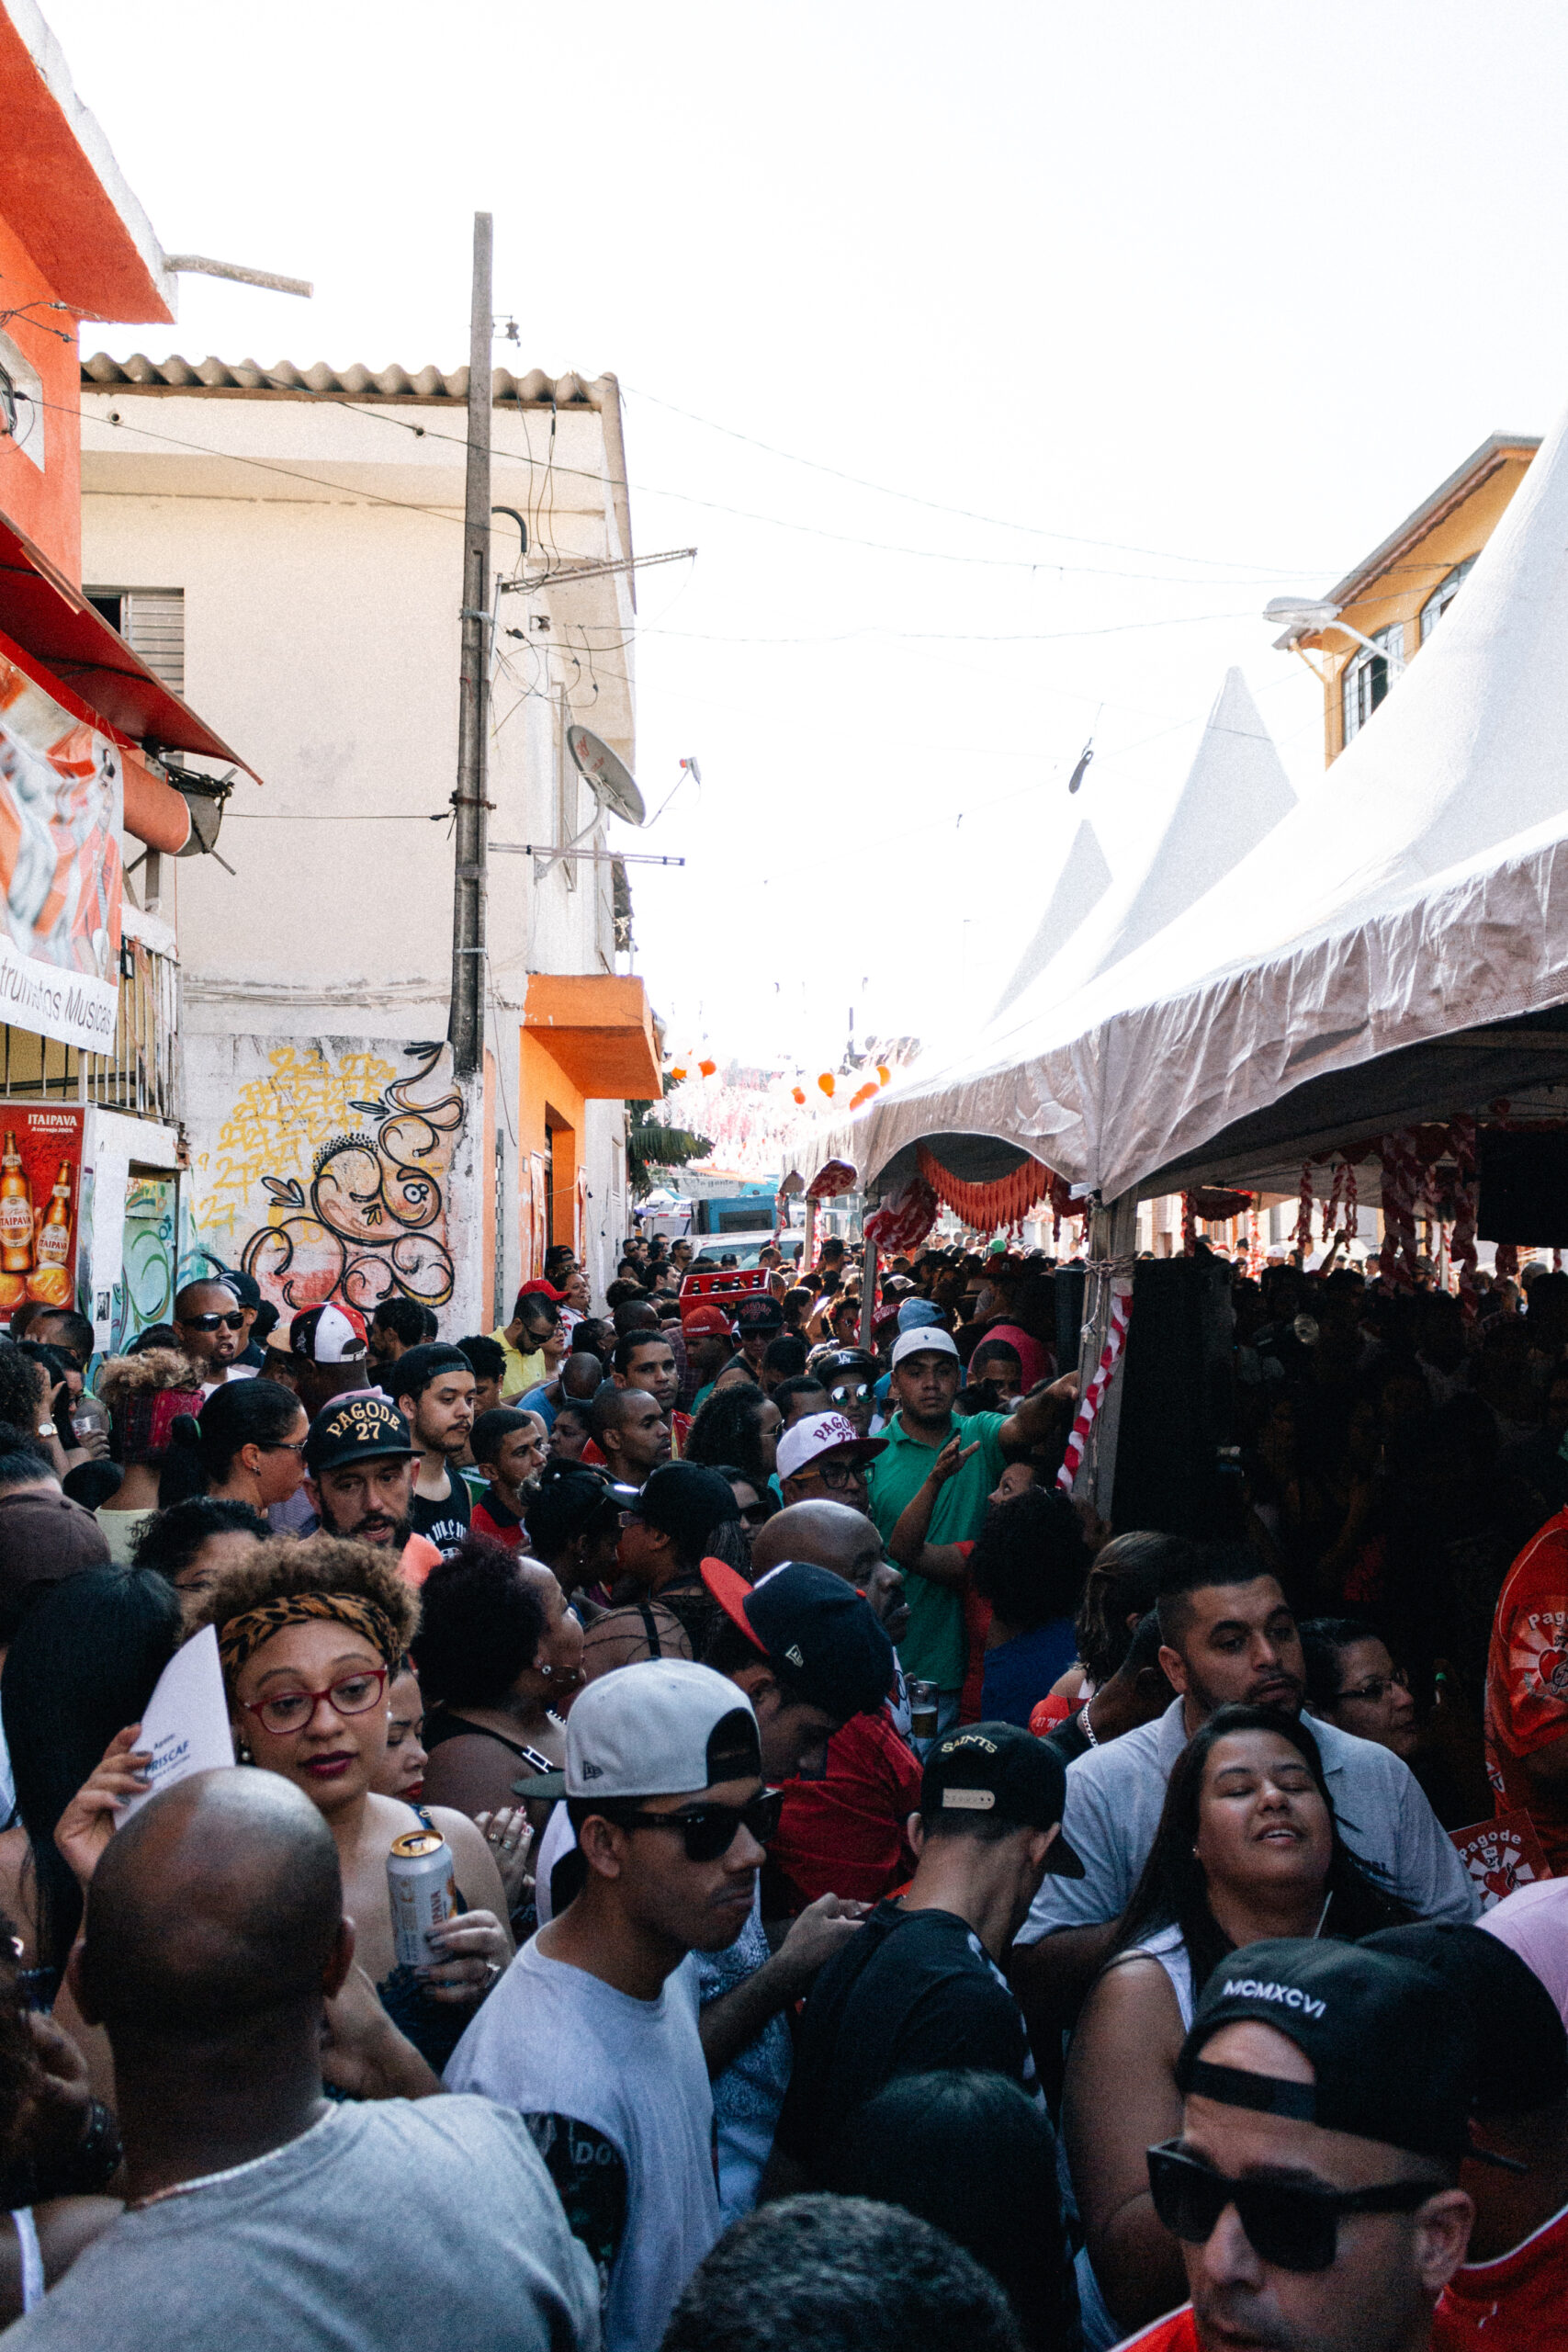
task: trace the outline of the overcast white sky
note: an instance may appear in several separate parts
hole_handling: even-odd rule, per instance
[[[1078,813],[1093,814],[1111,859],[1130,865],[1175,791],[1225,666],[1242,666],[1294,775],[1321,767],[1318,691],[1257,617],[1269,594],[1330,585],[1493,429],[1543,433],[1567,399],[1568,11],[1550,1],[1331,0],[1310,11],[1268,0],[1122,0],[1115,7],[1002,0],[964,12],[918,0],[535,5],[274,0],[265,11],[175,0],[42,0],[73,68],[164,243],[314,278],[310,304],[187,277],[176,329],[83,332],[118,353],[455,365],[465,359],[472,210],[496,215],[496,308],[522,323],[503,362],[621,377],[638,549],[698,545],[697,565],[649,571],[640,589],[638,776],[655,806],[695,752],[704,789],[684,791],[647,844],[687,854],[682,873],[634,872],[640,962],[676,1046],[822,1067],[840,1051],[849,1005],[864,1029],[936,1035],[984,1016],[1044,904]],[[1098,757],[1077,801],[1065,782],[1092,728]]]

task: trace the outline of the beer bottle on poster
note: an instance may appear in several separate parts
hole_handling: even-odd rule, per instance
[[[0,1271],[10,1273],[26,1273],[32,1269],[33,1222],[30,1188],[16,1143],[15,1130],[6,1131],[4,1154],[0,1159]]]
[[[71,1163],[62,1160],[50,1204],[38,1237],[37,1255],[39,1266],[53,1265],[63,1268],[68,1264],[71,1224]],[[3,1229],[4,1210],[0,1210],[0,1229]]]

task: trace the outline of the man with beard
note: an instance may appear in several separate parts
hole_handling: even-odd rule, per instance
[[[413,1586],[421,1585],[441,1555],[436,1545],[412,1531],[411,1517],[417,1452],[406,1419],[380,1392],[367,1390],[342,1395],[315,1418],[306,1439],[306,1488],[323,1531],[400,1552],[400,1572]]]
[[[413,1527],[448,1556],[468,1533],[470,1508],[468,1489],[457,1466],[468,1447],[473,1422],[474,1372],[457,1346],[436,1342],[407,1351],[390,1369],[395,1405],[408,1420],[422,1454],[412,1505]]]
[[[540,1418],[532,1412],[503,1407],[481,1414],[473,1424],[472,1447],[475,1462],[489,1483],[473,1506],[470,1523],[472,1531],[521,1552],[527,1543],[522,1516],[536,1487],[546,1453],[546,1433]]]
[[[1292,1718],[1301,1714],[1305,1665],[1297,1625],[1276,1577],[1243,1545],[1215,1545],[1197,1552],[1172,1570],[1156,1605],[1163,1642],[1158,1660],[1177,1697],[1157,1719],[1084,1755],[1069,1767],[1064,1835],[1086,1865],[1082,1882],[1043,1884],[1014,1946],[1013,1979],[1021,1997],[1064,2015],[1074,2008],[1106,1955],[1155,1839],[1170,1772],[1190,1738],[1217,1708],[1231,1702],[1271,1707]],[[1348,1846],[1377,1883],[1422,1917],[1467,1922],[1475,1915],[1475,1898],[1467,1873],[1409,1770],[1391,1750],[1314,1718],[1312,1723],[1336,1816]]]

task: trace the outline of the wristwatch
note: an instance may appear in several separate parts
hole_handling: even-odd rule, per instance
[[[56,1424],[51,1418],[37,1423],[37,1435],[47,1438],[54,1438],[57,1434]]]

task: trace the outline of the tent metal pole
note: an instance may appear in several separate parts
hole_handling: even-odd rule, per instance
[[[1136,1248],[1136,1196],[1130,1193],[1097,1207],[1090,1220],[1089,1258],[1091,1270],[1085,1292],[1085,1317],[1079,1360],[1080,1380],[1092,1379],[1109,1333],[1113,1293],[1131,1288],[1132,1262]],[[1074,1491],[1076,1499],[1089,1499],[1103,1519],[1111,1520],[1124,1365],[1118,1366],[1091,1430]]]

